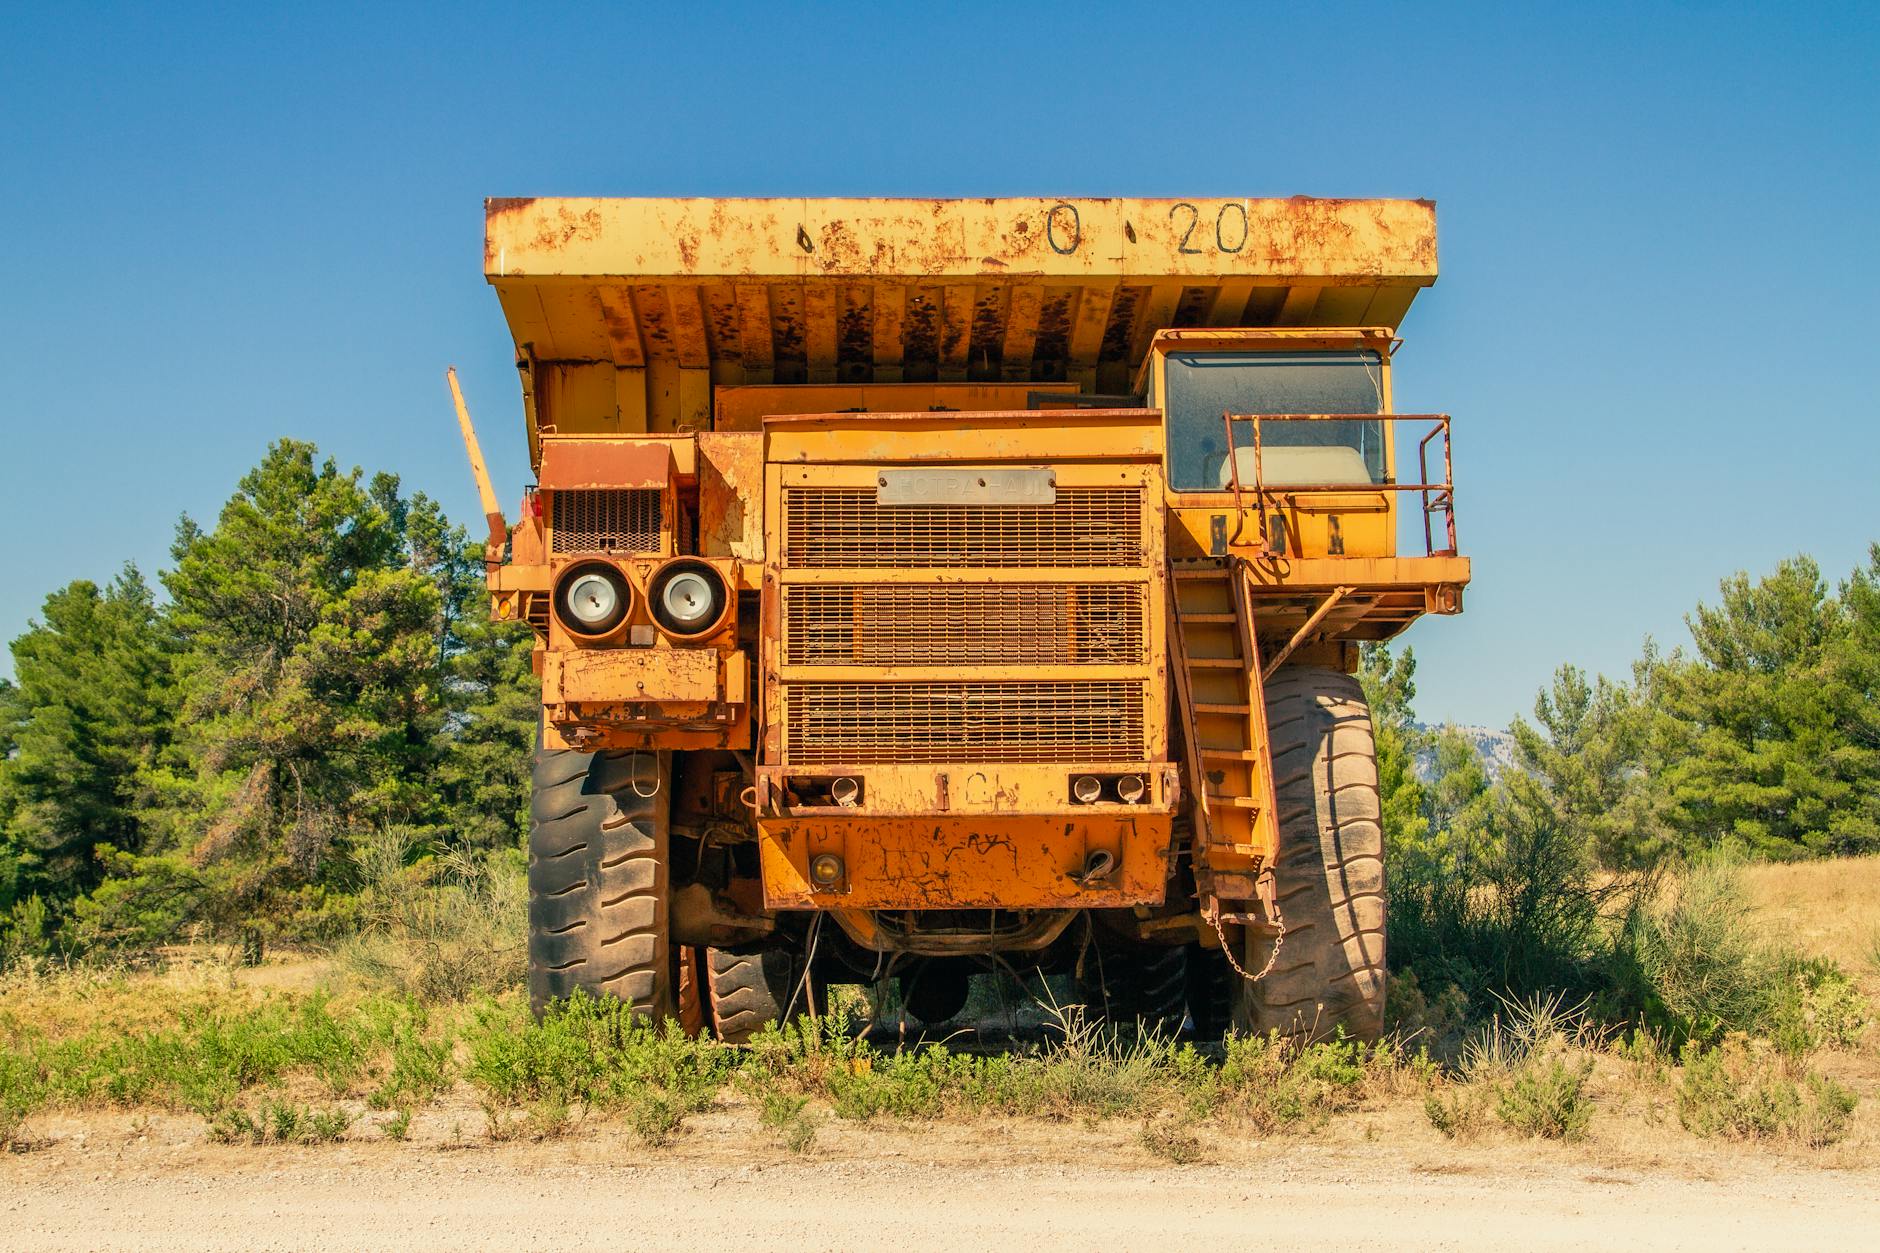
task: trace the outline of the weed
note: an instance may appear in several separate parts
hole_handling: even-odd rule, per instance
[[[449,1085],[453,1042],[448,1034],[428,1040],[422,1035],[422,1020],[414,1016],[414,1020],[394,1026],[391,1048],[391,1066],[386,1078],[368,1097],[368,1103],[379,1110],[414,1101],[429,1101]]]
[[[774,1132],[780,1144],[793,1153],[803,1154],[813,1146],[817,1136],[817,1129],[814,1121],[807,1112],[808,1098],[794,1095],[784,1091],[772,1090],[764,1093],[761,1099],[759,1115],[760,1122]]]
[[[0,1148],[12,1148],[19,1140],[19,1134],[26,1120],[46,1101],[44,1082],[30,1059],[0,1045]]]
[[[1733,1034],[1714,1050],[1687,1044],[1682,1057],[1683,1072],[1677,1093],[1677,1109],[1681,1125],[1696,1135],[1737,1140],[1782,1140],[1813,1148],[1821,1148],[1843,1139],[1858,1101],[1854,1094],[1830,1079],[1811,1072],[1803,1075],[1799,1083],[1788,1074],[1774,1047]]]
[[[1186,1124],[1172,1117],[1163,1116],[1145,1119],[1137,1137],[1138,1143],[1152,1155],[1177,1165],[1192,1164],[1204,1160],[1205,1150],[1201,1140]]]
[[[342,1138],[353,1123],[353,1116],[339,1106],[326,1109],[298,1105],[270,1098],[253,1114],[236,1105],[219,1110],[210,1121],[209,1136],[221,1143],[276,1144],[313,1144],[334,1142]]]
[[[1477,1137],[1485,1124],[1489,1096],[1484,1089],[1470,1085],[1458,1085],[1445,1093],[1433,1091],[1425,1096],[1423,1106],[1426,1117],[1433,1127],[1447,1139],[1463,1142],[1471,1141]]]
[[[521,1010],[499,1011],[489,1007],[471,1036],[467,1079],[491,1100],[509,1106],[547,1102],[574,1108],[611,1108],[624,1104],[645,1105],[649,1087],[682,1115],[707,1107],[727,1078],[730,1054],[711,1042],[690,1039],[672,1023],[663,1030],[652,1029],[621,1000],[577,996],[534,1021]]]
[[[395,1141],[405,1141],[409,1136],[414,1112],[407,1106],[398,1110],[390,1117],[381,1122],[380,1129],[386,1138]]]
[[[1871,1016],[1871,1007],[1844,972],[1829,959],[1797,960],[1786,962],[1785,977],[1773,996],[1766,1029],[1779,1050],[1796,1059],[1823,1049],[1850,1049],[1859,1044]]]
[[[641,1141],[651,1147],[663,1147],[669,1144],[683,1123],[687,1111],[681,1101],[669,1093],[655,1088],[646,1088],[626,1103],[627,1124]]]
[[[371,840],[360,854],[360,873],[365,885],[359,897],[360,931],[335,949],[335,961],[366,984],[429,1002],[451,1002],[517,987],[524,977],[526,957],[520,937],[526,934],[526,885],[523,867],[515,857],[500,853],[480,858],[460,851],[440,857],[418,856],[420,837],[406,829],[391,829]]]

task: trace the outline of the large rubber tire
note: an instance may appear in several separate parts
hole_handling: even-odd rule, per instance
[[[1375,746],[1369,710],[1359,682],[1347,674],[1320,668],[1284,667],[1266,685],[1268,722],[1280,828],[1280,848],[1274,871],[1284,937],[1275,967],[1258,982],[1235,977],[1234,1024],[1239,1031],[1265,1035],[1273,1031],[1302,1042],[1332,1037],[1341,1027],[1348,1037],[1370,1042],[1382,1033],[1386,980],[1386,937],[1383,841]],[[1271,954],[1271,937],[1250,930],[1242,965],[1256,974]]]
[[[656,753],[630,751],[579,752],[538,750],[534,756],[529,851],[529,981],[531,1005],[538,1015],[551,1003],[581,992],[626,1000],[637,1014],[653,1020],[675,1015],[673,955],[668,942],[668,760]]]
[[[1079,993],[1089,1014],[1120,1026],[1142,1026],[1145,1030],[1178,1031],[1183,1018],[1187,977],[1184,948],[1131,943],[1102,937],[1083,953],[1079,977]]]
[[[801,967],[792,954],[776,948],[742,953],[715,948],[707,950],[706,963],[710,1005],[715,1030],[721,1041],[738,1046],[747,1043],[767,1025],[780,1023],[801,975]]]

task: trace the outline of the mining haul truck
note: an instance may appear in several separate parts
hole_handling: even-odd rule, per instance
[[[959,1015],[975,971],[1071,976],[1091,1013],[1207,1032],[1377,1035],[1384,1002],[1386,925],[1378,772],[1358,653],[1429,613],[1458,613],[1470,565],[1456,550],[1447,416],[1393,412],[1395,328],[1437,270],[1433,204],[1406,199],[555,199],[488,200],[484,265],[513,337],[534,482],[512,527],[497,506],[453,373],[451,384],[490,524],[486,574],[495,617],[531,626],[542,704],[529,837],[529,982],[536,1007],[585,991],[732,1041],[815,1006],[832,983],[894,984],[910,1017],[935,1025]]]

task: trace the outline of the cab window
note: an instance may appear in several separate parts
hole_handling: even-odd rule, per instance
[[[1169,353],[1166,359],[1167,474],[1175,491],[1219,491],[1231,484],[1222,414],[1377,414],[1383,412],[1382,361],[1375,351],[1320,351],[1308,352]],[[1382,422],[1356,420],[1320,422],[1262,421],[1262,479],[1269,484],[1384,482],[1387,475]],[[1234,437],[1243,487],[1254,482],[1253,423],[1237,422]]]

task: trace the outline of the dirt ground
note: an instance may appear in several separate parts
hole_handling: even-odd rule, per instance
[[[649,1151],[616,1126],[589,1125],[556,1142],[490,1144],[472,1105],[432,1112],[406,1143],[389,1143],[364,1121],[340,1144],[312,1147],[230,1147],[207,1142],[199,1119],[102,1115],[44,1118],[35,1148],[0,1158],[0,1249],[558,1248],[701,1249],[1158,1249],[1201,1237],[1224,1249],[1266,1245],[1347,1248],[1860,1248],[1880,1229],[1880,1171],[1869,1161],[1692,1148],[1689,1138],[1562,1145],[1489,1141],[1459,1147],[1433,1138],[1413,1110],[1386,1110],[1313,1135],[1239,1144],[1208,1137],[1199,1164],[1169,1166],[1140,1147],[1137,1125],[990,1121],[964,1126],[823,1123],[807,1155],[791,1155],[740,1110],[718,1111],[690,1122],[672,1147]]]

